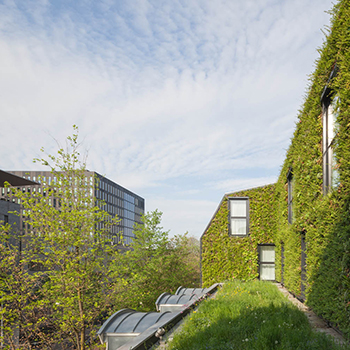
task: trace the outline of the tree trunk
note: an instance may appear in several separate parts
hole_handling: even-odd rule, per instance
[[[80,319],[82,323],[81,325],[80,336],[80,350],[85,350],[85,334],[84,315],[83,303],[82,299],[81,290],[79,287],[78,292],[78,301],[79,305]]]

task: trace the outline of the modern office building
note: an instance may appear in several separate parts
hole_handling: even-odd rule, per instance
[[[119,224],[111,228],[111,239],[114,244],[119,244],[121,235],[123,237],[123,241],[126,245],[130,244],[134,236],[133,227],[135,223],[141,223],[141,217],[144,212],[145,204],[145,200],[139,196],[109,179],[93,171],[86,170],[86,179],[89,183],[94,184],[94,190],[92,194],[96,199],[96,203],[104,210],[113,216],[117,215],[120,220]],[[39,183],[36,187],[40,187],[42,181],[49,185],[56,182],[54,174],[49,171],[8,171],[10,173],[27,180]],[[8,194],[6,189],[2,188],[0,194],[3,199]],[[51,205],[59,205],[53,197]],[[24,190],[31,191],[31,187],[25,188],[24,186]]]

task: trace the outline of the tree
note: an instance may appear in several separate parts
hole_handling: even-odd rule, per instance
[[[8,224],[0,225],[0,317],[1,321],[0,348],[17,349],[19,341],[26,348],[31,348],[31,342],[35,341],[37,337],[41,332],[40,325],[41,309],[39,300],[40,296],[36,287],[40,284],[40,280],[28,273],[25,262],[21,259],[18,241],[13,228]],[[19,339],[20,335],[19,330],[23,336]]]
[[[110,286],[114,283],[110,275],[110,268],[112,261],[118,260],[118,253],[111,247],[109,236],[110,226],[117,224],[117,219],[100,209],[95,200],[93,194],[96,179],[87,177],[85,161],[81,161],[81,157],[78,150],[78,129],[75,125],[73,135],[67,138],[66,148],[60,147],[56,156],[51,155],[35,160],[50,168],[55,180],[51,183],[46,182],[44,178],[38,179],[41,183],[41,189],[31,193],[23,192],[19,189],[13,189],[13,195],[20,199],[23,210],[22,214],[26,226],[30,228],[25,234],[25,246],[20,260],[28,263],[31,267],[35,266],[42,271],[32,272],[33,276],[46,280],[41,287],[41,305],[48,311],[45,317],[46,326],[54,328],[53,341],[58,342],[69,339],[76,349],[83,350],[88,346],[92,345],[95,334],[94,323],[106,310],[110,304],[113,290]],[[98,229],[98,223],[103,223],[103,229]]]
[[[191,249],[193,248],[189,238],[185,235],[179,235],[169,239],[169,231],[164,231],[161,226],[161,219],[162,213],[157,210],[144,214],[142,218],[143,224],[136,224],[134,228],[135,238],[130,246],[131,249],[124,254],[122,266],[123,270],[118,270],[124,272],[122,282],[119,286],[119,290],[124,290],[117,302],[118,305],[146,311],[153,309],[157,298],[161,293],[166,292],[174,293],[180,285],[191,287],[195,287],[199,286],[199,279],[198,268],[194,270],[195,263],[199,266],[199,254],[197,261]]]
[[[178,272],[182,274],[181,280],[184,287],[192,288],[200,286],[200,242],[194,237],[188,236],[186,232],[184,235],[175,236],[170,240],[174,248],[177,253],[176,254],[179,258],[179,262],[184,268]]]

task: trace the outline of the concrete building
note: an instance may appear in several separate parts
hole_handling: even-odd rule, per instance
[[[10,189],[4,187],[6,182],[10,183],[14,186],[27,186],[29,187],[37,185],[37,183],[19,176],[0,170],[0,224],[10,224],[13,230],[19,234],[20,234],[22,227],[22,220],[19,215],[20,211],[20,205],[16,199],[9,197]],[[19,249],[20,247],[20,239],[19,241]]]
[[[113,227],[111,233],[111,239],[114,244],[119,244],[121,235],[123,237],[123,241],[126,245],[130,244],[134,236],[133,231],[133,227],[135,223],[141,223],[141,217],[144,212],[145,204],[145,200],[141,197],[127,189],[121,186],[109,179],[93,171],[86,170],[86,178],[89,183],[94,184],[94,189],[92,194],[96,199],[96,203],[104,210],[113,216],[117,215],[120,220],[119,224]],[[39,188],[42,181],[49,185],[57,181],[54,174],[49,171],[10,171],[10,173],[31,183],[35,182],[39,183],[35,187]],[[3,200],[7,198],[7,189],[2,188],[0,193]],[[29,184],[26,188],[24,184],[23,191],[31,191]],[[57,206],[56,200],[53,197],[52,205]]]

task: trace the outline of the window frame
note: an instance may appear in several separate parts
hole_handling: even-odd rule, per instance
[[[322,136],[322,158],[323,180],[323,194],[326,195],[336,186],[333,182],[335,178],[336,169],[334,167],[335,154],[334,153],[334,142],[336,135],[335,129],[336,125],[336,113],[333,107],[333,101],[337,98],[337,94],[329,86],[332,80],[334,79],[338,72],[338,68],[336,64],[331,73],[326,85],[324,89],[321,97],[322,113],[322,127],[323,131]]]
[[[259,280],[272,281],[276,281],[276,248],[275,244],[271,243],[261,243],[263,244],[258,244],[258,254],[259,276]],[[262,270],[265,265],[272,266],[274,269],[273,273],[275,278],[271,279],[262,279]],[[266,247],[272,247],[274,259],[275,260],[271,261],[262,260],[263,250]]]
[[[249,210],[250,206],[249,201],[249,197],[228,197],[228,228],[229,236],[236,237],[245,237],[249,235],[249,222],[250,224],[249,215]],[[246,205],[246,215],[244,216],[235,216],[231,215],[231,201],[245,201]],[[246,224],[246,230],[245,234],[242,234],[232,233],[232,219],[242,219],[245,218]]]

